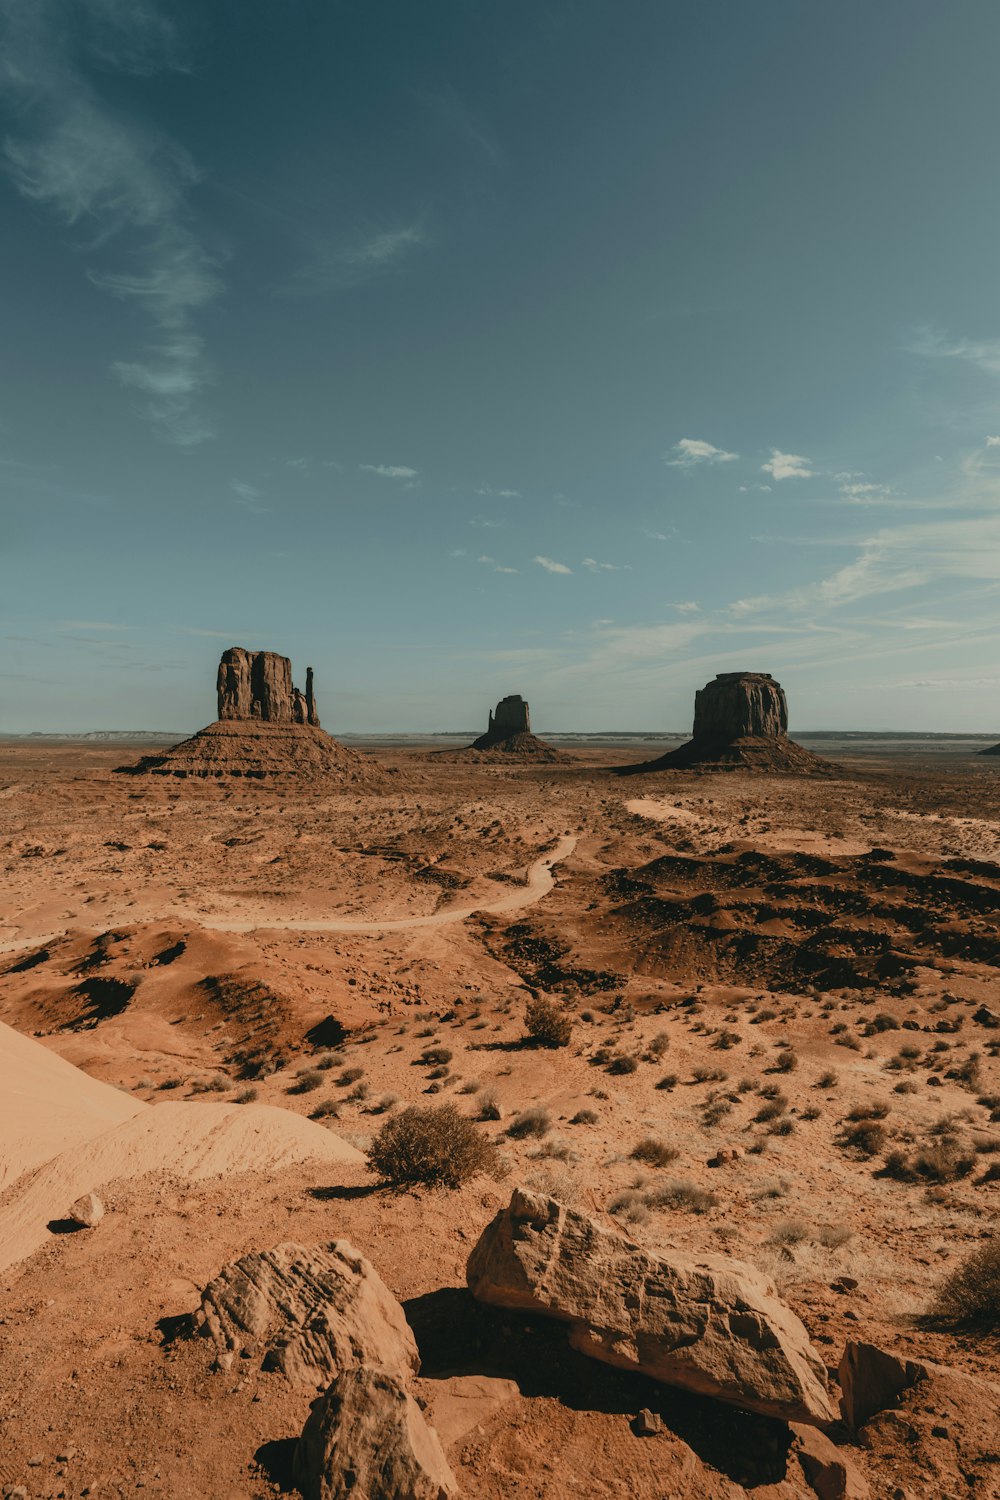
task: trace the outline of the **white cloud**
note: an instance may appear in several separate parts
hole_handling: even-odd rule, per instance
[[[280,291],[288,295],[313,295],[350,289],[395,268],[414,252],[428,246],[431,241],[419,222],[395,229],[358,235],[352,243],[332,246],[317,242],[313,244],[310,262],[295,273]]]
[[[520,498],[520,492],[515,489],[505,488],[499,489],[495,489],[488,486],[480,486],[475,492],[478,496],[488,497],[511,498]]]
[[[762,471],[770,474],[777,481],[793,478],[810,478],[815,477],[810,460],[800,455],[786,453],[772,447],[770,459],[761,466]]]
[[[890,497],[893,493],[889,486],[880,483],[870,482],[852,475],[837,475],[842,481],[839,486],[839,492],[847,499],[857,504],[871,504]]]
[[[630,565],[618,565],[607,562],[600,562],[592,558],[588,557],[583,559],[581,565],[593,573],[604,572],[631,571]]]
[[[670,607],[674,609],[681,614],[693,614],[700,612],[700,607],[698,603],[694,601],[682,601],[673,603]]]
[[[269,512],[269,507],[261,503],[262,491],[256,487],[238,479],[232,479],[229,484],[236,497],[234,503],[253,513],[261,514]]]
[[[669,533],[653,530],[644,530],[643,535],[648,539],[660,542],[666,542],[672,539],[677,534],[674,528]]]
[[[7,25],[0,67],[0,87],[14,107],[20,130],[3,143],[3,162],[21,194],[55,213],[66,225],[87,230],[86,246],[94,256],[116,250],[122,263],[117,269],[93,265],[86,274],[96,287],[143,310],[156,334],[140,360],[116,361],[112,368],[120,383],[143,394],[142,412],[166,441],[192,447],[213,434],[197,406],[212,377],[202,339],[194,325],[194,314],[219,293],[221,284],[216,259],[207,252],[191,228],[187,195],[200,176],[189,155],[165,136],[115,106],[105,104],[82,70],[83,41],[105,71],[149,74],[178,66],[174,26],[151,0],[104,0],[90,11],[86,31],[72,27],[58,9],[39,0],[6,0],[3,9]]]
[[[494,570],[497,574],[506,574],[511,575],[520,573],[518,569],[511,567],[497,565]]]
[[[457,548],[459,549],[452,549],[448,555],[453,558],[465,558],[468,554],[466,549]]]
[[[986,447],[1000,447],[1000,436],[987,436],[985,441]]]
[[[537,555],[533,558],[533,562],[540,566],[548,572],[553,574],[566,575],[572,574],[572,569],[565,565],[545,556]]]
[[[483,554],[477,558],[477,562],[481,564],[496,564],[496,559],[488,555]]]
[[[987,373],[1000,375],[1000,340],[951,339],[941,331],[927,325],[917,330],[907,347],[910,352],[924,357],[957,359],[973,365]]]
[[[361,464],[357,466],[361,471],[373,473],[382,477],[395,479],[412,480],[418,476],[419,471],[409,467],[379,464]]]
[[[669,466],[689,469],[701,464],[716,464],[732,462],[738,459],[739,455],[720,448],[706,441],[685,438],[678,441],[670,451],[675,457],[665,457],[664,462]]]

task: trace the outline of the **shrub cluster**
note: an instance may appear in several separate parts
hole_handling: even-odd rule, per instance
[[[409,1106],[384,1124],[367,1152],[368,1168],[392,1184],[421,1183],[455,1188],[481,1172],[498,1178],[505,1172],[502,1159],[492,1141],[452,1104],[436,1107]]]
[[[552,1048],[566,1046],[570,1041],[572,1029],[572,1019],[563,1007],[551,1000],[544,997],[536,997],[528,1003],[525,1015],[525,1024],[528,1035],[536,1044]]]

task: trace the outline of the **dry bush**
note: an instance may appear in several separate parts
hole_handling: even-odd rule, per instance
[[[391,1184],[418,1182],[455,1188],[481,1172],[497,1178],[503,1175],[503,1162],[494,1144],[451,1104],[436,1107],[410,1106],[383,1125],[367,1152],[369,1168]]]
[[[357,1081],[363,1077],[364,1073],[364,1069],[359,1067],[351,1067],[344,1070],[340,1075],[336,1081],[338,1086],[347,1086]]]
[[[754,1116],[754,1120],[758,1123],[769,1123],[784,1114],[788,1107],[788,1099],[782,1093],[764,1103]]]
[[[241,1104],[254,1102],[258,1096],[258,1091],[254,1086],[243,1088],[235,1097],[233,1102]]]
[[[571,1124],[583,1124],[590,1125],[598,1123],[599,1115],[593,1110],[584,1108],[576,1112],[569,1122]]]
[[[528,1035],[537,1045],[552,1048],[566,1046],[570,1041],[572,1030],[572,1018],[561,1005],[544,997],[537,997],[528,1003],[525,1013],[525,1027]]]
[[[779,1221],[774,1227],[769,1238],[772,1244],[783,1245],[792,1245],[801,1243],[810,1237],[811,1227],[806,1220],[799,1218],[792,1218]]]
[[[645,1195],[646,1204],[652,1208],[668,1208],[701,1213],[717,1206],[720,1200],[716,1194],[686,1182],[674,1181],[653,1189]]]
[[[533,1136],[538,1137],[544,1136],[551,1127],[551,1118],[545,1110],[538,1106],[532,1106],[518,1114],[508,1127],[507,1134],[516,1139],[521,1139]]]
[[[885,1160],[884,1171],[887,1176],[899,1181],[924,1181],[938,1184],[955,1181],[968,1175],[975,1167],[975,1153],[962,1148],[955,1138],[947,1138],[920,1148],[909,1156],[901,1150],[891,1151]]]
[[[501,1107],[493,1094],[487,1093],[481,1096],[479,1104],[478,1117],[480,1121],[499,1121],[502,1116]]]
[[[419,1063],[426,1065],[442,1065],[450,1063],[453,1057],[453,1053],[451,1049],[442,1046],[428,1047],[420,1054]]]
[[[631,1158],[651,1166],[662,1167],[671,1163],[678,1157],[679,1151],[654,1137],[645,1137],[635,1144],[630,1154]]]
[[[870,1157],[876,1155],[883,1149],[886,1138],[886,1128],[876,1119],[863,1119],[852,1124],[846,1125],[838,1142],[842,1146],[857,1150],[860,1154]]]
[[[931,1317],[938,1322],[954,1327],[1000,1328],[1000,1238],[995,1236],[972,1254],[948,1276],[940,1287],[930,1310]]]
[[[776,1070],[783,1073],[787,1073],[793,1071],[798,1065],[798,1057],[791,1048],[783,1050],[777,1054],[774,1065]]]
[[[310,1068],[299,1073],[294,1084],[287,1091],[292,1094],[303,1094],[311,1091],[318,1087],[324,1081],[322,1072],[314,1068]]]
[[[649,1042],[647,1047],[647,1051],[653,1059],[658,1059],[668,1050],[670,1043],[670,1038],[668,1033],[664,1031],[660,1031],[653,1036]]]
[[[628,1075],[637,1071],[638,1065],[636,1058],[626,1054],[616,1054],[608,1061],[607,1072],[614,1075]]]
[[[330,1117],[339,1118],[339,1108],[338,1103],[334,1100],[329,1098],[319,1102],[310,1112],[310,1119],[316,1120]]]
[[[679,1080],[677,1074],[666,1074],[659,1080],[655,1086],[659,1090],[672,1090],[676,1087]]]

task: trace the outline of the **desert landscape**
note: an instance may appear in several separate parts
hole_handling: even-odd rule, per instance
[[[0,1492],[7,1496],[386,1496],[569,1496],[977,1498],[1000,1496],[996,1225],[1000,1151],[1000,795],[995,760],[957,750],[819,756],[788,739],[784,694],[769,676],[724,673],[705,689],[685,753],[611,743],[554,751],[532,735],[525,703],[509,743],[442,750],[428,743],[350,749],[329,738],[290,687],[244,694],[223,657],[217,722],[179,747],[4,741],[2,767],[0,1314]],[[241,655],[246,677],[284,671],[283,658]]]

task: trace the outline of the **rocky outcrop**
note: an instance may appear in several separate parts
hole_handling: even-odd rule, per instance
[[[105,1212],[103,1204],[98,1196],[92,1192],[88,1192],[74,1201],[67,1212],[66,1218],[71,1223],[80,1228],[95,1228],[103,1219]]]
[[[495,711],[489,713],[487,738],[507,738],[512,735],[531,732],[529,704],[520,696],[515,694],[506,696],[498,703]]]
[[[570,1345],[598,1360],[768,1416],[823,1426],[837,1419],[827,1391],[825,1367],[798,1319],[777,1297],[773,1286],[759,1271],[743,1263],[714,1255],[699,1258],[647,1251],[550,1198],[517,1189],[508,1205],[486,1228],[468,1261],[467,1281],[475,1298],[494,1305],[539,1313],[568,1324]]]
[[[447,1500],[457,1494],[457,1484],[435,1433],[397,1375],[382,1368],[363,1366],[345,1370],[314,1404],[293,1455],[292,1479],[305,1500]]]
[[[257,721],[279,724],[319,724],[314,695],[312,667],[307,669],[307,686],[305,694],[293,687],[290,660],[273,652],[250,652],[239,646],[223,652],[217,676],[218,716],[219,721]]]
[[[894,1404],[902,1392],[928,1376],[928,1365],[899,1356],[868,1343],[852,1341],[846,1345],[838,1370],[838,1380],[842,1391],[841,1406],[844,1421],[850,1429],[857,1430],[875,1414]]]
[[[805,1479],[819,1500],[870,1500],[871,1493],[867,1482],[852,1455],[837,1447],[828,1436],[815,1427],[792,1423],[792,1451],[797,1458]]]
[[[696,692],[693,734],[695,740],[727,742],[746,736],[760,736],[778,740],[787,735],[788,714],[786,697],[779,683],[768,674],[748,672],[720,673],[704,687]]]
[[[192,1327],[214,1341],[222,1368],[238,1353],[260,1355],[264,1369],[280,1370],[294,1384],[326,1385],[345,1368],[361,1363],[376,1365],[404,1380],[420,1368],[415,1339],[401,1309],[373,1267],[349,1242],[341,1240],[307,1249],[289,1241],[271,1250],[249,1254],[223,1268],[204,1290]]]
[[[720,674],[696,693],[692,739],[655,760],[637,765],[617,768],[618,774],[634,774],[670,768],[704,767],[719,769],[744,769],[793,773],[831,774],[831,765],[788,738],[788,713],[786,697],[779,683],[767,673],[738,672]]]
[[[531,733],[529,704],[517,694],[505,697],[498,703],[495,711],[490,711],[487,731],[473,742],[467,751],[437,753],[435,757],[452,759],[465,756],[473,751],[492,755],[495,751],[500,755],[529,757],[539,760],[554,761],[563,759],[564,755]]]

